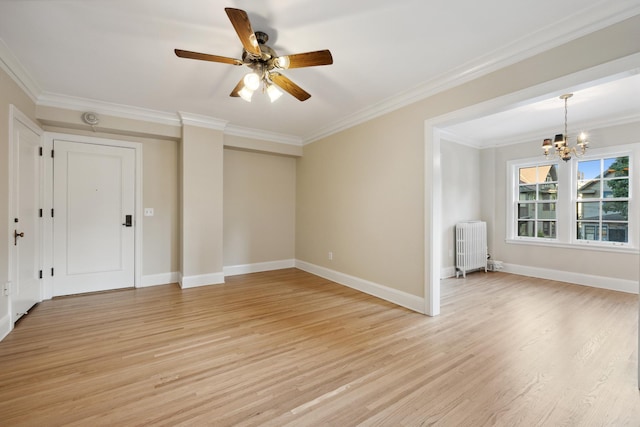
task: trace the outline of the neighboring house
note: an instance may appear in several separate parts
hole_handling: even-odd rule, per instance
[[[577,218],[580,222],[578,228],[578,239],[607,241],[612,242],[629,242],[628,208],[629,188],[629,157],[623,157],[616,159],[611,159],[607,165],[605,171],[594,176],[585,177],[585,172],[580,171],[578,178],[577,203]]]

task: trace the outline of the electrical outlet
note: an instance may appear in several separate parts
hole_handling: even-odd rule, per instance
[[[333,260],[333,252],[331,251],[329,252],[328,253],[328,260],[331,261]]]
[[[154,216],[154,208],[144,208],[144,216]]]

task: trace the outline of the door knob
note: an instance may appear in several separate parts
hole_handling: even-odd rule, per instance
[[[14,230],[14,246],[17,246],[17,243],[18,237],[24,237],[24,232],[22,232],[18,233],[17,230]]]

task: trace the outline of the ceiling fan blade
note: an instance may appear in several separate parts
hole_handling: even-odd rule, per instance
[[[245,78],[241,79],[235,87],[230,94],[231,97],[240,97],[239,93],[244,87],[244,79]]]
[[[177,56],[183,58],[193,59],[200,60],[223,63],[234,65],[243,65],[242,61],[238,59],[231,58],[201,53],[175,49],[174,51]]]
[[[322,50],[320,51],[308,52],[304,53],[282,56],[278,57],[276,61],[277,66],[284,69],[308,67],[312,66],[329,65],[333,63],[333,59],[330,50]]]
[[[242,43],[245,50],[253,55],[260,56],[262,52],[248,17],[247,13],[243,10],[232,8],[224,8],[232,24]]]
[[[311,95],[305,91],[287,77],[281,74],[272,72],[269,77],[272,82],[296,98],[301,101],[305,101],[311,97]]]

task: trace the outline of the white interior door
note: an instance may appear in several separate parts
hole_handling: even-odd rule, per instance
[[[54,262],[53,295],[57,296],[129,287],[135,286],[135,149],[58,140],[54,140],[54,226]]]
[[[40,135],[14,117],[12,140],[13,147],[12,206],[10,245],[12,250],[11,298],[12,318],[14,322],[24,315],[34,305],[42,300],[42,293],[40,276],[41,268],[41,224],[40,211],[42,196],[42,158],[40,154],[41,140]]]

